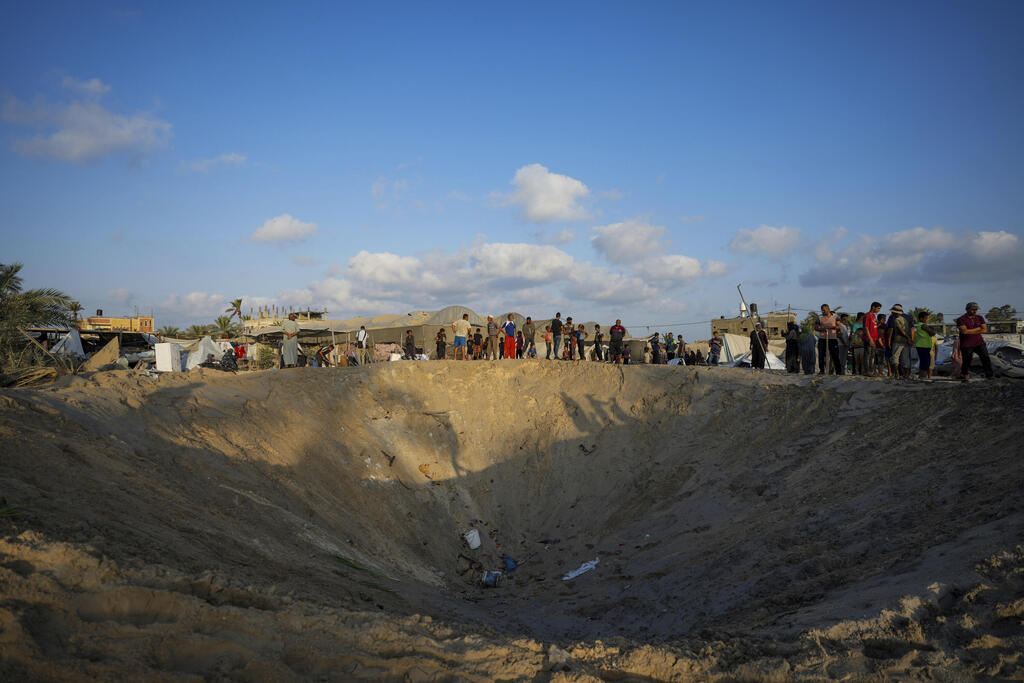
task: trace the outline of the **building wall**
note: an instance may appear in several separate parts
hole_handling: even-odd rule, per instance
[[[750,317],[736,317],[734,318],[721,318],[712,320],[712,332],[726,333],[747,336],[752,331],[757,320]],[[797,322],[797,317],[795,313],[766,313],[759,317],[769,337],[777,339],[785,335],[788,322]]]
[[[116,331],[154,333],[154,317],[142,316],[144,317],[91,317],[83,319],[79,324],[79,330],[85,330]]]

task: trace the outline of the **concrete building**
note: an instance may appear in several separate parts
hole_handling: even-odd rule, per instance
[[[728,318],[723,317],[711,321],[712,333],[716,331],[722,334],[726,333],[747,336],[753,329],[756,322],[760,320],[770,339],[778,339],[784,336],[789,322],[797,323],[797,314],[790,312],[773,312],[760,315],[758,319],[747,316]]]
[[[150,334],[154,333],[154,318],[150,316],[118,317],[104,317],[102,310],[97,310],[96,315],[82,319],[77,325],[79,330],[84,331],[140,332]]]

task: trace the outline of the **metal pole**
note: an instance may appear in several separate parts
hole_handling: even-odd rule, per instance
[[[758,346],[762,348],[761,349],[765,356],[767,364],[767,350],[761,342],[760,336],[756,334],[756,327],[754,328],[755,336],[758,342]],[[737,287],[741,300],[744,306],[747,310],[749,315],[749,307],[743,295],[741,288],[741,284],[738,284]],[[759,313],[756,313],[757,318],[757,322],[761,322],[761,319]]]

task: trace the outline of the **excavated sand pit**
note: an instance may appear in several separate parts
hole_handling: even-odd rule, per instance
[[[41,680],[150,679],[342,680],[356,678],[431,680],[646,680],[1024,676],[1024,469],[1021,465],[1023,426],[1013,413],[1024,401],[1024,385],[1007,380],[969,385],[775,375],[742,370],[505,361],[497,363],[393,363],[354,369],[311,369],[231,375],[208,371],[152,379],[119,372],[72,378],[53,388],[0,393],[0,678]],[[502,568],[505,553],[519,564],[497,589],[481,586],[481,570]],[[597,567],[568,582],[562,575],[597,557]],[[460,536],[478,529],[483,545],[470,551]]]

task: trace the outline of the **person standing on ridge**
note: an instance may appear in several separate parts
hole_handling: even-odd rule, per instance
[[[894,375],[904,379],[909,378],[911,363],[910,357],[914,335],[914,322],[904,313],[901,304],[895,304],[891,309],[891,313],[887,325],[887,329],[889,344],[892,351],[892,364]]]
[[[487,318],[487,355],[490,360],[498,360],[498,336],[499,328],[493,317],[489,315]]]
[[[562,336],[562,329],[563,325],[560,312],[556,312],[556,316],[552,320],[550,324],[553,342],[553,354],[556,361],[559,357],[559,352]]]
[[[595,334],[593,356],[593,360],[599,362],[605,360],[603,354],[602,345],[604,336],[602,332],[599,324],[595,324]]]
[[[360,365],[367,364],[370,362],[368,347],[368,334],[364,326],[361,326],[356,336],[357,360]]]
[[[764,369],[766,362],[766,354],[768,339],[761,322],[757,322],[754,329],[750,334],[751,368]]]
[[[504,358],[509,359],[514,359],[517,357],[516,348],[516,326],[513,318],[513,314],[509,313],[507,319],[502,325],[502,329],[504,333]]]
[[[785,354],[785,360],[787,372],[792,373],[800,373],[800,329],[794,321],[787,322],[787,330],[785,338],[786,345]]]
[[[282,322],[281,326],[281,330],[283,334],[282,353],[282,357],[285,367],[291,368],[296,366],[298,362],[298,342],[297,338],[300,331],[299,325],[296,321],[296,313],[289,313],[288,319]]]
[[[446,334],[445,330],[442,326],[438,331],[435,337],[436,347],[436,360],[444,360],[446,357]]]
[[[821,313],[816,322],[814,328],[818,335],[818,363],[820,376],[826,374],[827,364],[831,362],[831,371],[836,374],[840,374],[840,366],[838,354],[838,341],[837,337],[838,327],[838,321],[827,304],[821,304]]]
[[[566,353],[566,358],[571,361],[574,357],[573,353],[574,351],[575,333],[572,316],[567,316],[565,322],[563,329],[563,335],[565,339]]]
[[[709,343],[708,365],[714,366],[718,366],[719,362],[720,353],[723,346],[723,342],[719,335],[719,331],[715,330]]]
[[[462,318],[452,323],[452,328],[454,336],[453,349],[453,359],[458,361],[460,348],[462,353],[462,359],[466,361],[468,347],[467,342],[471,326],[468,319],[468,314],[463,314]]]
[[[616,319],[615,324],[609,329],[609,336],[610,346],[609,351],[610,359],[617,364],[621,363],[623,359],[623,342],[626,331],[620,319]]]
[[[535,344],[536,327],[530,316],[527,316],[524,324],[522,328],[522,331],[524,339],[524,345],[527,349],[530,344]]]
[[[915,329],[914,346],[919,358],[919,379],[931,379],[931,367],[933,340],[937,331],[928,324],[930,316],[929,311],[921,311],[918,315],[918,324]]]
[[[978,303],[971,302],[966,305],[966,312],[955,321],[959,329],[959,344],[962,357],[962,364],[959,379],[968,380],[973,355],[977,355],[981,361],[985,376],[990,379],[994,377],[993,371],[986,344],[982,335],[987,332],[987,325],[984,317],[978,314]]]

